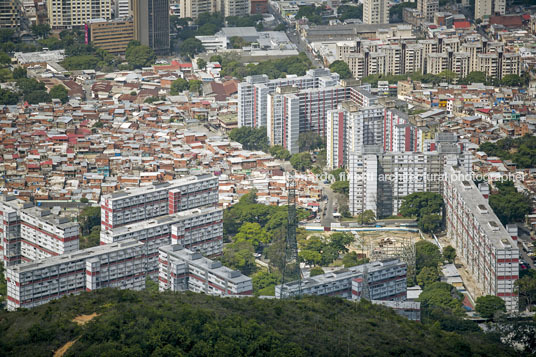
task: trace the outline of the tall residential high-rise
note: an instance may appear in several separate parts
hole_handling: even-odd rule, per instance
[[[70,28],[77,26],[82,26],[90,20],[95,19],[103,19],[107,20],[111,19],[112,10],[111,5],[111,0],[79,0],[75,1],[69,0],[47,0],[47,4],[48,16],[51,28],[56,29]]]
[[[135,37],[141,44],[146,45],[153,49],[158,54],[168,54],[170,47],[169,4],[169,0],[133,0],[134,27]]]
[[[485,17],[498,13],[501,15],[505,15],[506,4],[506,0],[475,0],[475,14],[474,19],[482,19]]]
[[[389,17],[388,0],[364,0],[363,11],[363,23],[368,24],[380,24],[389,23]]]
[[[195,19],[202,13],[208,12],[209,13],[215,12],[217,8],[217,4],[215,0],[180,0],[180,18],[191,18]]]
[[[20,27],[21,18],[22,10],[21,2],[18,0],[0,0],[0,28],[2,29],[6,28],[18,30]]]
[[[439,1],[437,0],[418,0],[418,9],[422,15],[425,20],[429,21],[433,21],[434,17],[434,13],[439,11]]]
[[[122,18],[129,17],[131,14],[131,5],[130,0],[117,0],[115,1],[115,5],[114,12],[115,18]]]
[[[207,13],[220,12],[224,17],[235,16],[247,16],[250,12],[250,0],[180,0],[180,18],[197,18],[202,13],[209,12]]]

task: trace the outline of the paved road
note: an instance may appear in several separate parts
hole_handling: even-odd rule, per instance
[[[322,214],[321,221],[321,225],[325,227],[330,227],[332,222],[333,223],[338,221],[333,217],[334,209],[334,203],[336,200],[335,194],[327,184],[321,184],[324,192],[327,197],[327,201],[323,201]]]

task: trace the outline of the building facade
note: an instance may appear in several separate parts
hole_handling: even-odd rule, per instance
[[[303,295],[321,295],[338,296],[349,299],[356,298],[360,296],[361,289],[362,285],[354,281],[361,279],[361,283],[364,277],[367,278],[369,290],[373,299],[380,300],[405,300],[407,287],[406,283],[407,265],[398,259],[391,259],[382,261],[369,263],[348,268],[342,270],[315,276],[302,280],[301,284],[297,281],[275,286],[275,298],[296,296]],[[353,292],[354,282],[357,290]]]
[[[130,41],[134,40],[134,22],[130,19],[121,18],[108,21],[98,20],[90,21],[86,29],[89,42],[96,47],[103,49],[111,53],[118,54],[124,54]]]
[[[234,271],[224,266],[218,261],[214,261],[204,257],[199,253],[194,252],[185,248],[181,245],[176,244],[161,247],[159,251],[159,291],[191,291],[210,295],[225,296],[249,296],[253,294],[252,280],[238,271]]]
[[[0,0],[0,29],[7,29],[20,30],[21,24],[21,18],[23,14],[22,3],[18,0]]]
[[[82,26],[92,19],[103,19],[108,20],[112,18],[112,9],[110,0],[82,0],[78,1],[68,0],[47,0],[47,4],[48,18],[52,29],[61,29],[70,28],[78,26]]]
[[[169,53],[170,45],[169,3],[169,0],[133,0],[134,31],[135,37],[140,43],[153,49],[156,54],[164,55]]]
[[[143,243],[131,240],[106,246],[90,248],[81,251],[9,267],[6,270],[7,294],[7,309],[11,311],[21,308],[30,308],[41,305],[66,295],[77,294],[83,291],[90,291],[107,287],[126,289],[141,290],[145,288],[145,252]]]
[[[368,24],[384,24],[389,23],[389,2],[386,0],[364,0],[363,5],[363,23]]]
[[[142,221],[156,217],[207,205],[216,205],[218,201],[218,178],[211,175],[200,175],[198,176],[191,176],[163,183],[144,186],[130,190],[116,192],[110,195],[104,195],[101,199],[101,230],[104,231],[132,223]]]
[[[506,10],[506,0],[475,0],[475,14],[474,19],[483,19],[492,15],[497,14],[504,15]]]
[[[73,252],[79,249],[79,228],[77,223],[71,222],[68,218],[53,213],[49,210],[39,208],[18,199],[13,196],[1,196],[0,205],[0,229],[2,259],[5,265],[8,266]]]
[[[434,14],[439,11],[439,1],[437,0],[419,0],[417,1],[418,5],[418,9],[422,15],[425,20],[429,22],[433,22],[434,18]]]
[[[487,186],[482,193],[469,176],[459,169],[449,166],[446,171],[446,181],[443,187],[443,197],[445,202],[447,234],[456,250],[457,254],[463,261],[468,272],[476,283],[478,290],[477,295],[495,295],[505,300],[507,311],[518,311],[518,296],[515,286],[515,281],[519,279],[519,250],[517,244],[517,230],[514,226],[509,233],[503,226],[489,205],[487,199],[489,192]]]

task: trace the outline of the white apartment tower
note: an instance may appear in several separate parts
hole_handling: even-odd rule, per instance
[[[483,19],[484,17],[488,17],[492,15],[497,14],[504,15],[506,10],[506,0],[475,0],[475,19]]]
[[[363,23],[368,24],[382,24],[389,23],[389,10],[388,5],[390,3],[386,0],[364,0],[363,9]]]
[[[426,21],[433,22],[434,18],[434,14],[439,11],[439,1],[437,0],[418,0],[418,9],[421,14]]]
[[[493,212],[487,201],[488,188],[482,191],[475,185],[470,176],[453,167],[447,167],[446,172],[446,181],[443,187],[443,197],[445,202],[446,214],[447,234],[456,250],[457,254],[464,262],[468,271],[478,286],[477,295],[495,295],[505,300],[507,311],[516,311],[518,306],[518,296],[515,286],[515,282],[519,277],[519,250],[517,244],[517,227],[511,225],[508,232]]]

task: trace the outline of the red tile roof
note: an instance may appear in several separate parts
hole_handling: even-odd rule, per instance
[[[468,21],[459,21],[454,23],[454,28],[457,29],[463,29],[470,28],[471,25],[470,24]]]

